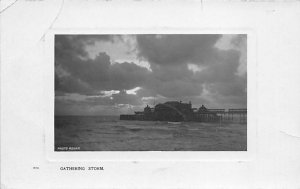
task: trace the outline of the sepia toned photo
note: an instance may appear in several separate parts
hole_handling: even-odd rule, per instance
[[[54,133],[55,151],[247,151],[247,34],[157,34],[117,35],[69,35],[55,34],[55,118]]]

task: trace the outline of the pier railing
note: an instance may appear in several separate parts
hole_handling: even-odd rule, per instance
[[[225,113],[225,109],[208,109],[209,112],[218,113]]]
[[[226,121],[233,121],[246,122],[247,120],[247,109],[243,108],[239,108],[241,109],[228,109],[227,111],[224,109],[208,109],[208,111],[212,113],[216,113],[219,117],[220,115],[221,120]]]

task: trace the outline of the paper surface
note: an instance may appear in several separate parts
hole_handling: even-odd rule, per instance
[[[201,187],[214,188],[298,188],[300,184],[298,177],[300,173],[299,164],[300,131],[299,108],[299,84],[300,80],[299,65],[300,23],[299,25],[300,7],[299,2],[207,2],[189,1],[185,2],[169,1],[136,1],[18,1],[8,8],[1,10],[1,188],[197,188]],[[250,148],[246,154],[215,152],[184,153],[138,152],[72,152],[55,154],[52,147],[54,103],[54,78],[53,51],[51,44],[53,33],[102,33],[111,34],[144,33],[238,33],[245,30],[251,37],[248,58],[248,129],[248,137]],[[66,170],[65,167],[84,167],[86,170]],[[95,170],[88,167],[104,167]]]

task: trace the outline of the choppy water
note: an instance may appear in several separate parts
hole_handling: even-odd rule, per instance
[[[129,121],[119,120],[119,117],[109,116],[55,116],[55,150],[59,151],[65,147],[74,147],[78,150],[77,146],[82,151],[243,151],[247,150],[247,127],[246,123],[206,123],[190,122],[174,123],[150,121]]]

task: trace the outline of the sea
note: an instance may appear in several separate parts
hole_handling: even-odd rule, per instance
[[[247,151],[247,123],[235,122],[202,123],[200,122],[172,122],[150,121],[141,121],[119,120],[119,116],[55,116],[55,151],[143,151]]]

